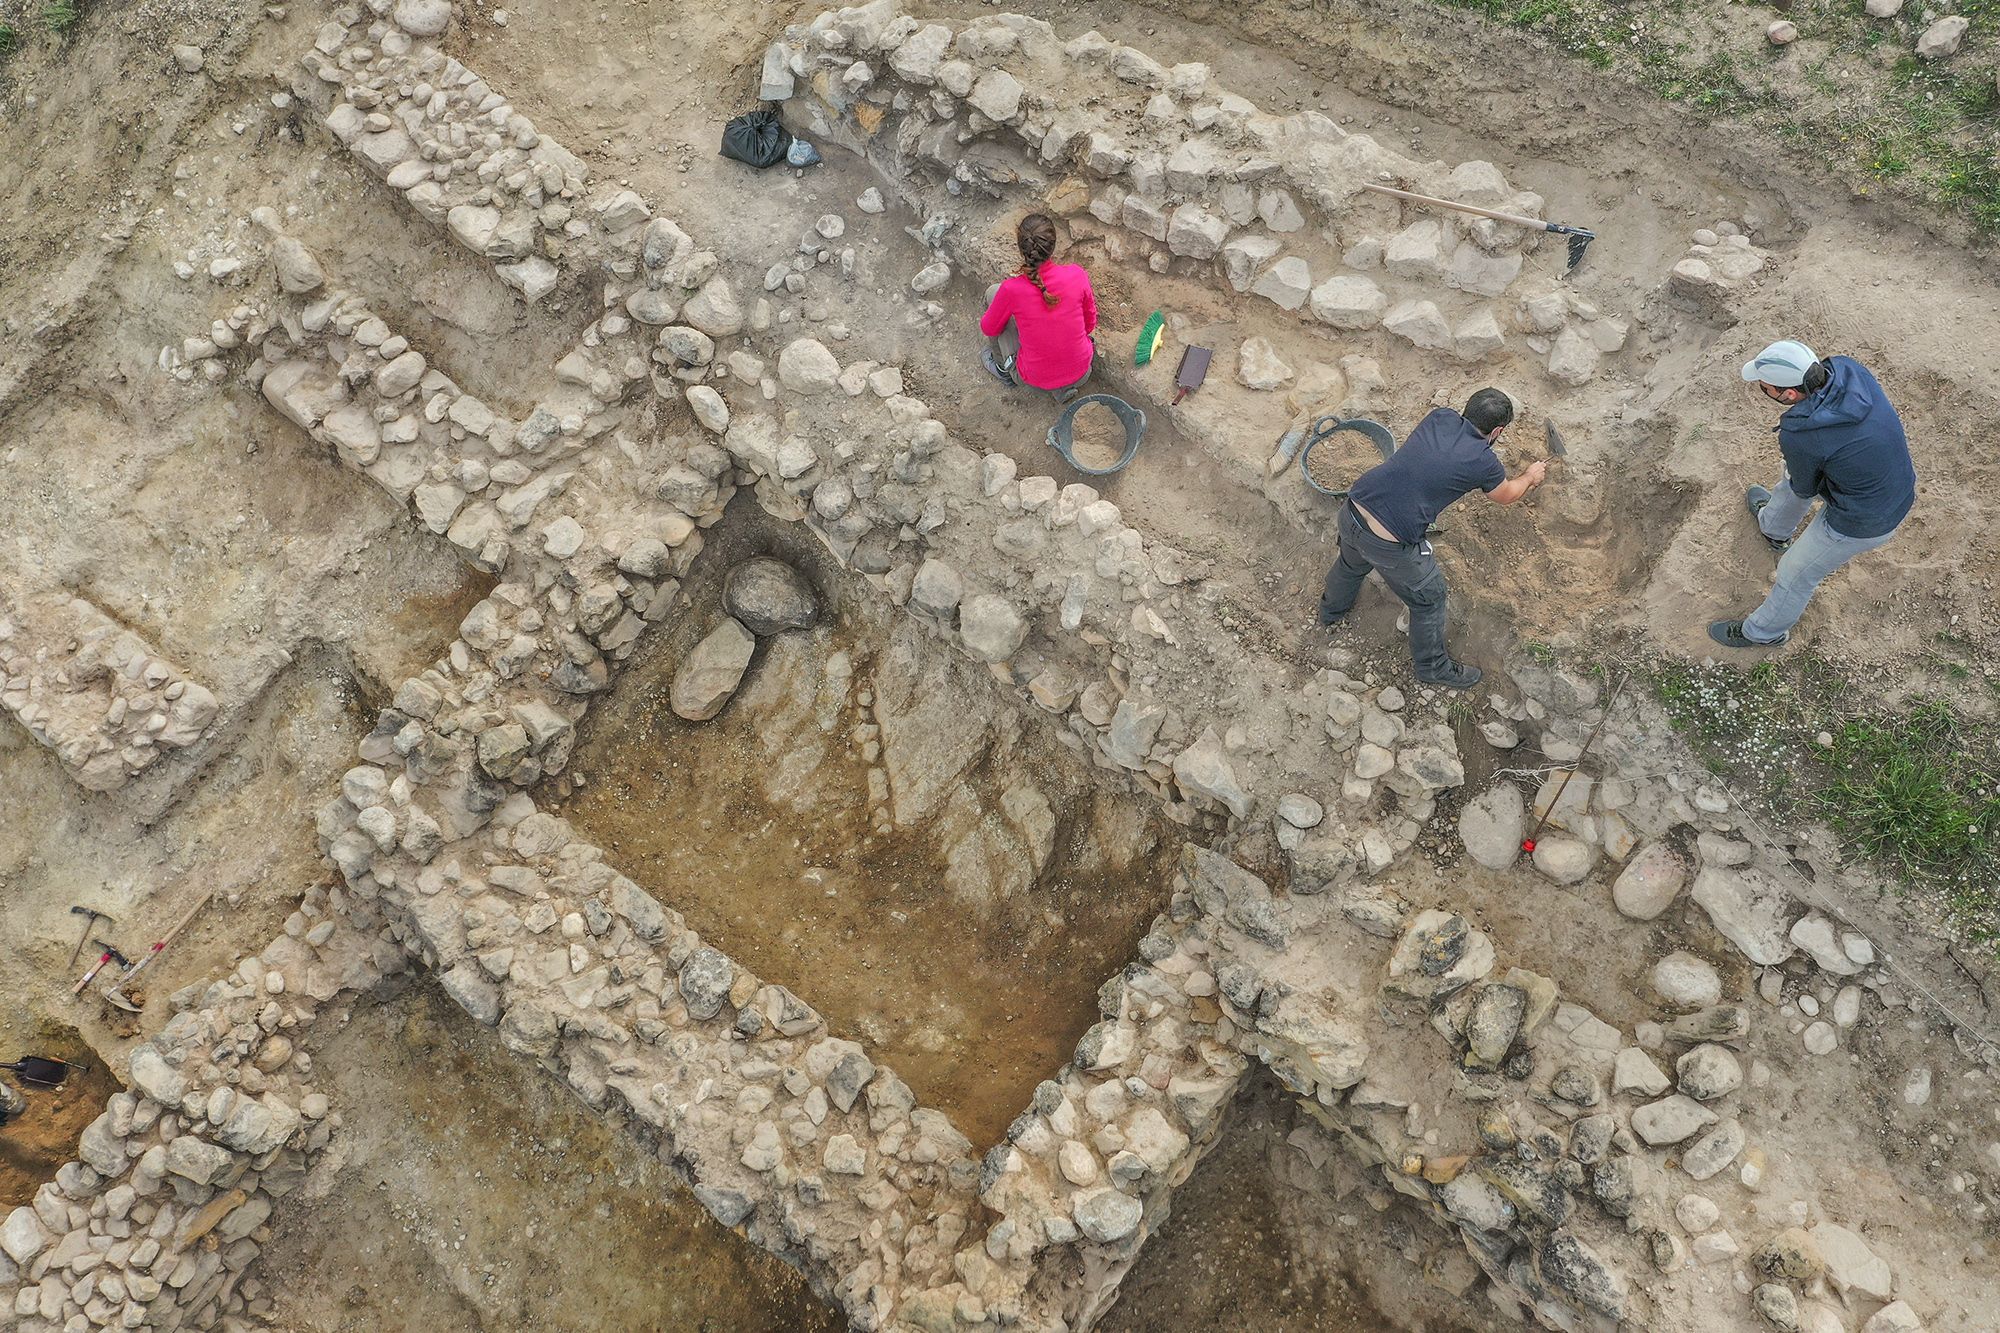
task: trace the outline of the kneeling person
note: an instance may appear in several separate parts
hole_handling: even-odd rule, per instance
[[[1500,389],[1483,388],[1471,396],[1462,413],[1441,407],[1428,414],[1391,458],[1366,472],[1352,487],[1338,517],[1340,558],[1327,575],[1318,615],[1321,624],[1332,624],[1350,611],[1369,570],[1375,570],[1410,610],[1410,643],[1417,680],[1466,690],[1483,678],[1481,670],[1453,661],[1445,645],[1446,584],[1424,533],[1443,510],[1476,488],[1501,505],[1511,505],[1544,480],[1546,461],[1538,461],[1510,480],[1493,446],[1514,416],[1512,401]]]

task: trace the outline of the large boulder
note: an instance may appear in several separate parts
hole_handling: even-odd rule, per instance
[[[668,700],[675,715],[690,721],[705,721],[718,714],[738,687],[754,653],[756,637],[738,620],[726,616],[688,655],[674,675]]]
[[[818,620],[819,608],[817,595],[811,585],[792,567],[774,558],[758,557],[733,567],[725,580],[723,595],[725,610],[759,638],[791,629],[811,628]]]

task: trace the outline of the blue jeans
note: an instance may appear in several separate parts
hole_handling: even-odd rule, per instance
[[[1886,544],[1895,532],[1863,538],[1846,536],[1828,527],[1823,509],[1791,544],[1778,563],[1775,584],[1763,603],[1743,621],[1742,634],[1752,642],[1774,643],[1782,639],[1800,619],[1820,582],[1856,556]],[[1770,488],[1771,498],[1758,517],[1762,534],[1781,541],[1792,535],[1817,498],[1796,496],[1786,476]]]
[[[1402,543],[1382,539],[1365,524],[1350,502],[1342,504],[1338,517],[1339,558],[1327,574],[1319,610],[1322,620],[1345,615],[1352,607],[1371,568],[1410,609],[1410,643],[1416,676],[1420,681],[1435,682],[1451,671],[1453,663],[1446,646],[1446,583],[1428,542]]]

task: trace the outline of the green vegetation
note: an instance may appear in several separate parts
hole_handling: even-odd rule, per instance
[[[2000,95],[1992,62],[1981,58],[2000,34],[2000,0],[1962,0],[1949,9],[1971,22],[1963,53],[1934,63],[1912,54],[1925,7],[1913,4],[1894,20],[1869,19],[1860,0],[1806,0],[1784,13],[1802,33],[1795,47],[1774,49],[1763,40],[1760,28],[1733,19],[1715,23],[1713,10],[1676,0],[1442,0],[1502,24],[1535,32],[1597,68],[1618,68],[1659,95],[1712,117],[1741,117],[1762,125],[1800,151],[1841,171],[1858,193],[1882,192],[1924,201],[1961,216],[1981,233],[2000,236]],[[1902,53],[1885,66],[1886,49]]]
[[[2000,726],[1961,715],[1942,699],[1925,699],[1891,710],[1865,699],[1823,659],[1806,653],[1748,670],[1665,659],[1650,668],[1653,686],[1675,728],[1709,768],[1761,802],[1779,819],[1823,820],[1859,855],[1868,858],[1905,890],[1934,895],[1969,936],[1993,942],[2000,938]],[[1958,663],[1939,657],[1945,675]]]
[[[57,36],[65,36],[74,25],[79,15],[74,0],[46,0],[41,11],[41,21],[45,29]]]
[[[12,25],[0,23],[0,58],[10,54],[19,46],[19,36],[17,31]]]

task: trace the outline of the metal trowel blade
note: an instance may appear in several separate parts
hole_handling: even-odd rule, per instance
[[[1558,458],[1566,457],[1566,446],[1556,426],[1551,422],[1545,422],[1545,435],[1547,447],[1551,456]]]

